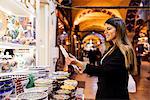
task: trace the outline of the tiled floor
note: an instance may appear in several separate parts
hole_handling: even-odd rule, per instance
[[[142,61],[141,71],[141,75],[142,76],[138,77],[135,78],[137,83],[137,91],[138,92],[134,93],[131,94],[130,92],[130,100],[150,100],[150,80],[147,80],[146,77],[150,76],[150,73],[148,73],[150,70],[150,62]],[[77,75],[76,78],[76,80],[81,81],[85,81],[85,89],[84,94],[85,92],[85,98],[88,100],[94,100],[96,94],[97,88],[97,77],[91,77],[86,74],[80,74],[82,75]]]

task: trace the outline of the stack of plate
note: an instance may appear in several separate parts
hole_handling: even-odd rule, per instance
[[[47,68],[43,67],[40,67],[36,66],[38,67],[29,67],[29,71],[34,71],[32,72],[36,71],[38,73],[35,75],[37,78],[41,78],[48,77],[48,75],[49,71],[45,69]]]
[[[33,66],[35,67],[29,67],[29,70],[45,70],[45,68],[43,67],[39,67]]]
[[[24,74],[14,74],[10,75],[7,75],[13,79],[19,79],[21,82],[24,88],[25,88],[29,81],[28,76]]]
[[[57,71],[52,73],[54,75],[67,76],[68,78],[69,74],[68,72],[61,71]]]
[[[23,93],[22,93],[17,96],[17,100],[48,100],[48,93],[44,92],[25,92]]]
[[[68,95],[72,93],[71,92],[70,90],[65,90],[59,89],[61,90],[57,90],[56,93],[59,94],[64,94]]]
[[[52,75],[54,77],[56,78],[54,79],[63,80],[68,78],[70,74],[67,72],[59,71],[55,71],[57,72],[53,72]]]
[[[70,85],[63,85],[62,84],[61,89],[66,90],[71,90],[69,91],[75,90],[75,87]]]
[[[4,99],[7,95],[8,97],[12,92],[14,88],[13,80],[11,78],[7,77],[1,77],[0,80],[0,100]]]
[[[48,87],[52,86],[53,80],[49,79],[45,79],[42,78],[38,79],[35,81],[35,86],[38,87]]]
[[[70,85],[76,87],[78,84],[79,83],[75,80],[64,80],[64,85]]]
[[[60,94],[56,94],[53,96],[54,100],[69,100],[70,96],[68,95]]]
[[[25,89],[25,92],[47,92],[48,91],[48,87],[31,87],[33,88]]]

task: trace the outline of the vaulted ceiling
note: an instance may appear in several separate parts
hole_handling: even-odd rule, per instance
[[[108,18],[113,17],[119,17],[123,19],[126,23],[127,29],[129,32],[133,31],[133,30],[137,16],[136,17],[138,9],[130,10],[132,9],[128,9],[128,6],[139,6],[141,2],[141,0],[56,0],[63,5],[68,6],[68,7],[71,6],[71,9],[66,11],[72,11],[67,14],[71,14],[70,15],[66,15],[67,18],[70,18],[71,15],[71,17],[72,20],[69,20],[69,23],[71,23],[71,34],[76,34],[82,39],[90,33],[94,32],[99,33],[103,33],[104,27],[104,23]],[[122,10],[121,7],[124,7]],[[116,8],[116,9],[113,8],[117,7]],[[61,5],[60,8],[61,10]],[[126,9],[124,8],[127,7]],[[111,10],[110,8],[111,6]],[[63,2],[65,3],[62,3]],[[63,6],[62,7],[63,9]]]
[[[72,19],[73,25],[79,25],[80,31],[97,30],[97,31],[102,30],[103,30],[103,25],[106,20],[112,16],[116,16],[124,19],[126,18],[126,15],[127,9],[85,9],[81,8],[83,9],[72,9]],[[104,6],[104,7],[108,6],[112,7],[110,6],[128,6],[130,2],[130,0],[72,0],[72,7],[77,6]]]

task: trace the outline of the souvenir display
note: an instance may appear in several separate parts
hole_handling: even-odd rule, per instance
[[[32,27],[31,24],[28,25],[28,23],[32,23],[34,22],[31,22],[30,18],[24,17],[25,18],[21,17],[11,16],[7,16],[7,18],[2,18],[5,19],[6,22],[9,22],[5,25],[7,25],[6,27],[7,31],[6,29],[4,33],[3,32],[4,36],[3,34],[0,39],[2,43],[3,42],[7,42],[20,44],[29,45],[35,45],[35,37],[34,33],[35,33],[31,27]],[[29,20],[26,20],[27,19]]]

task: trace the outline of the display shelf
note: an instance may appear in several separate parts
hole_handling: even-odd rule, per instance
[[[19,76],[17,77],[24,75],[28,76],[28,75],[32,74],[35,78],[36,79],[44,77],[46,77],[47,74],[49,74],[45,71],[47,70],[31,70],[27,68],[25,69],[21,69],[23,68],[19,69],[18,67],[18,69],[11,72],[0,73],[0,79],[2,77],[9,76],[7,77]]]
[[[10,15],[20,16],[24,17],[35,16],[35,10],[32,6],[23,4],[22,2],[15,0],[0,0],[0,10],[1,10]]]
[[[11,59],[13,57],[10,55],[0,55],[0,59]]]
[[[8,43],[0,42],[0,48],[9,49],[34,49],[35,47],[36,46],[25,45],[12,43]]]
[[[0,77],[6,76],[17,75],[23,75],[36,74],[39,72],[37,71],[32,71],[28,69],[18,69],[12,72],[6,73],[0,73]]]

